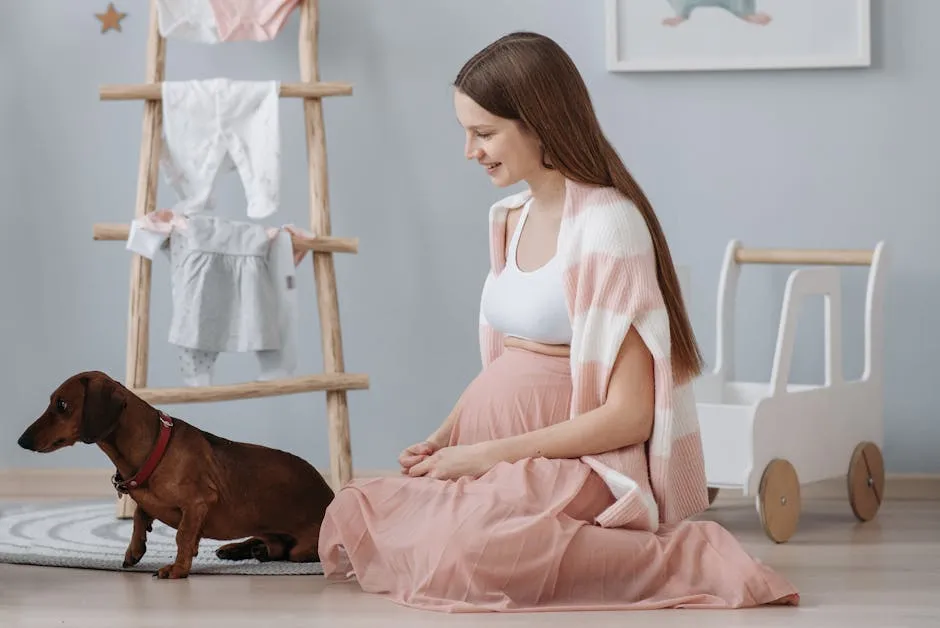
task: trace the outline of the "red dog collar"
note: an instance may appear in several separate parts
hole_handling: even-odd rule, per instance
[[[161,426],[157,441],[143,465],[135,475],[126,481],[122,479],[119,470],[112,477],[112,483],[119,494],[127,494],[129,489],[139,488],[149,478],[164,454],[168,443],[173,425],[173,419],[161,411],[158,411],[158,416]]]

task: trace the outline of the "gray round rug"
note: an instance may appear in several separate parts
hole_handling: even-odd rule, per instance
[[[122,568],[123,559],[131,536],[132,521],[115,518],[115,501],[81,503],[34,505],[3,511],[0,515],[0,562],[32,565],[155,573],[161,567],[174,561],[176,552],[175,530],[157,521],[153,522],[153,530],[148,534],[146,554],[137,566]],[[259,562],[253,559],[242,561],[225,561],[215,557],[215,549],[228,542],[204,539],[192,564],[191,574],[286,575],[323,575],[321,563]]]

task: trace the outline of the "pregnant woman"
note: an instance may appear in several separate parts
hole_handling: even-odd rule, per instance
[[[666,241],[647,199],[601,131],[584,83],[570,57],[551,39],[533,33],[513,33],[497,40],[470,59],[456,77],[455,113],[466,134],[465,155],[478,163],[498,188],[526,181],[527,189],[495,203],[489,210],[490,264],[480,305],[480,344],[483,368],[437,431],[401,454],[401,476],[356,480],[343,487],[329,508],[320,535],[319,554],[329,579],[355,578],[363,589],[407,606],[449,612],[675,608],[735,608],[799,602],[796,590],[787,580],[748,555],[729,532],[714,522],[688,520],[709,505],[691,381],[703,367]]]

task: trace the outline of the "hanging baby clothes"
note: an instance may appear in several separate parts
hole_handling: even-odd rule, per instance
[[[290,14],[299,4],[299,0],[158,0],[157,4],[159,32],[163,37],[208,44],[235,41],[251,41],[264,42],[274,40],[283,28]]]
[[[280,197],[279,81],[247,81],[222,78],[162,82],[163,114],[163,135],[161,165],[166,179],[181,199],[172,209],[184,215],[213,208],[212,190],[218,173],[222,170],[237,169],[247,196],[247,215],[254,219],[267,217],[278,209]]]
[[[295,265],[290,231],[198,214],[185,216],[163,209],[133,221],[127,244],[128,249],[151,260],[161,248],[170,258],[172,284],[172,316],[168,341],[178,347],[183,381],[190,386],[212,386],[215,363],[220,352],[255,352],[260,366],[260,381],[289,377],[296,368],[296,337],[297,315]]]

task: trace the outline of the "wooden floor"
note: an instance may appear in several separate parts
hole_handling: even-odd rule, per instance
[[[801,608],[765,608],[736,611],[673,610],[625,613],[484,615],[448,615],[405,609],[359,591],[355,584],[324,584],[322,577],[234,576],[203,576],[181,581],[159,581],[143,574],[0,565],[0,623],[1,627],[67,626],[124,628],[208,626],[210,621],[222,622],[226,628],[270,626],[417,627],[430,626],[565,626],[588,621],[592,627],[751,626],[836,626],[844,623],[854,628],[940,626],[940,501],[887,501],[875,522],[857,524],[845,500],[806,501],[799,531],[787,545],[773,545],[762,533],[752,501],[720,496],[708,515],[733,531],[752,553],[790,578],[801,589]]]

